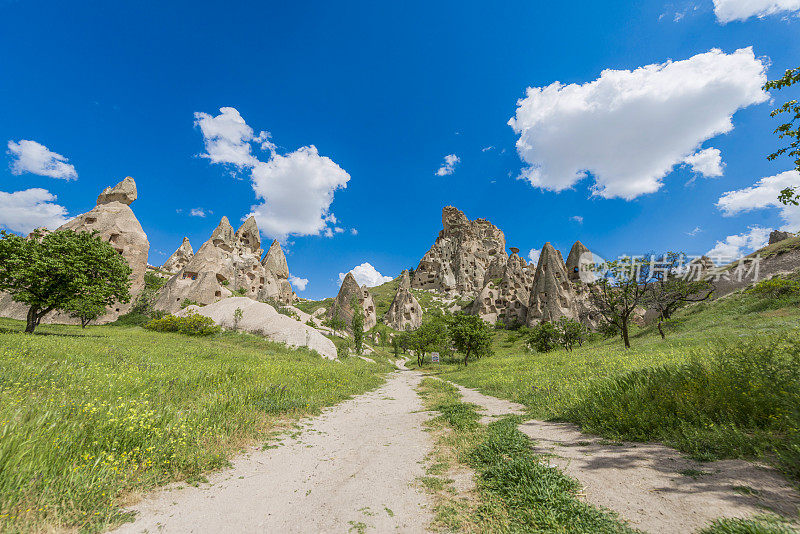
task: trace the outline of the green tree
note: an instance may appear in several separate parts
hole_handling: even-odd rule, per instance
[[[363,328],[364,324],[364,318],[362,309],[357,299],[354,296],[351,302],[351,307],[353,311],[353,315],[351,325],[356,353],[360,355],[363,351],[364,332]]]
[[[130,302],[129,281],[131,270],[125,259],[95,233],[61,230],[50,233],[34,232],[30,238],[21,237],[4,231],[0,233],[0,290],[10,293],[14,300],[29,305],[25,333],[32,333],[46,314],[54,310],[82,313],[78,310],[83,308],[87,315],[96,306],[108,306],[115,302]]]
[[[95,320],[104,314],[106,310],[106,304],[95,300],[90,296],[87,295],[88,298],[79,298],[72,301],[65,307],[70,316],[79,320],[83,329],[91,322]]]
[[[576,345],[582,346],[588,331],[585,325],[576,320],[563,316],[554,324],[558,334],[558,341],[567,351],[571,351]]]
[[[456,350],[464,355],[463,362],[466,368],[470,356],[477,358],[491,355],[493,352],[491,347],[492,331],[489,325],[479,317],[474,315],[468,315],[459,313],[453,316],[450,322],[449,332],[452,343]]]
[[[555,325],[549,322],[543,322],[530,329],[527,335],[529,345],[538,352],[548,352],[554,349],[559,342],[560,336],[559,332]]]
[[[785,114],[788,118],[786,122],[778,126],[774,131],[780,139],[787,139],[787,145],[770,154],[767,159],[771,161],[785,154],[792,158],[796,169],[800,172],[800,104],[794,99],[771,111],[770,116],[774,117]],[[787,70],[781,78],[767,82],[764,87],[765,90],[778,90],[791,86],[800,81],[800,67]],[[790,187],[781,191],[778,200],[787,205],[800,205],[800,195],[797,191],[797,187]]]
[[[620,331],[625,348],[630,348],[629,331],[629,325],[631,316],[644,298],[651,269],[630,257],[606,263],[602,266],[606,271],[600,273],[601,266],[594,266],[595,271],[603,275],[591,286],[589,296],[596,309],[606,322],[616,326]]]
[[[415,330],[407,332],[402,334],[408,344],[408,348],[412,349],[417,358],[418,367],[424,364],[425,356],[430,352],[449,353],[448,321],[445,316],[441,314],[432,314]]]

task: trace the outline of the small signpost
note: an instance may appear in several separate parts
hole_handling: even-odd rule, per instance
[[[437,352],[432,352],[431,355],[432,363],[440,363],[439,353]]]

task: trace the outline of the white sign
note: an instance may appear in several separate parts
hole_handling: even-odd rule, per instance
[[[440,363],[439,353],[438,352],[434,352],[432,353],[431,354],[432,362],[435,363]]]

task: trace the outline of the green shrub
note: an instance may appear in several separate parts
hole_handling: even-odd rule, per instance
[[[747,291],[764,297],[775,298],[779,298],[784,296],[800,294],[800,282],[794,280],[790,280],[777,277],[772,278],[760,281]]]
[[[559,333],[556,327],[552,323],[544,322],[531,328],[528,334],[528,343],[533,349],[539,352],[548,352],[554,349],[559,343]]]
[[[177,332],[188,335],[206,336],[218,333],[221,329],[218,325],[214,324],[213,320],[200,314],[192,313],[185,317],[180,317],[172,315],[167,315],[159,319],[154,319],[143,325],[146,329],[159,332]]]

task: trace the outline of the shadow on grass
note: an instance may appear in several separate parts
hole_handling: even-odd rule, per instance
[[[76,334],[78,333],[62,333],[56,332],[37,331],[28,335],[39,336],[53,336],[62,337],[85,338],[99,338],[104,336],[96,334],[86,333]],[[0,334],[25,334],[24,329],[20,328],[15,328],[0,326]]]

